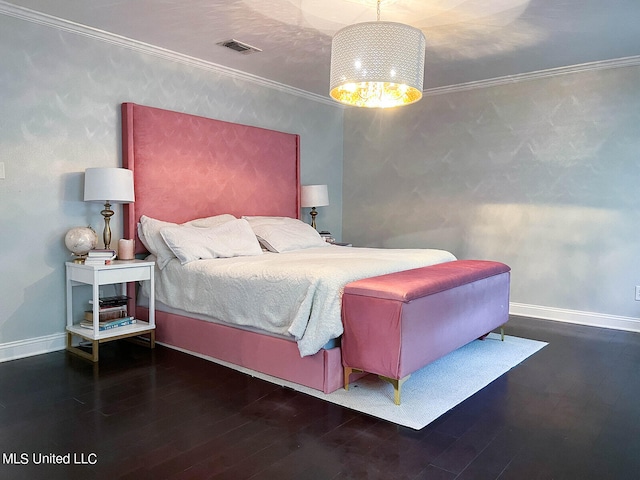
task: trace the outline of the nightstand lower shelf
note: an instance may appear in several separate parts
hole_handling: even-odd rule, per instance
[[[123,326],[99,332],[98,336],[94,336],[94,331],[78,325],[68,326],[66,334],[66,350],[83,358],[88,359],[94,362],[98,362],[99,358],[99,344],[115,340],[127,338],[132,338],[144,335],[149,335],[149,342],[141,342],[151,348],[155,348],[155,327],[144,321],[137,320],[135,324]],[[73,345],[73,339],[74,335],[92,343],[92,351],[89,353]]]

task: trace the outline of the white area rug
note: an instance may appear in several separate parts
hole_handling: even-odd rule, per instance
[[[500,341],[500,335],[492,333],[483,341],[477,340],[451,353],[416,372],[405,382],[401,390],[401,405],[395,405],[393,386],[374,375],[368,375],[351,384],[349,391],[341,389],[329,394],[231,364],[213,359],[213,361],[261,379],[299,391],[391,422],[418,430],[427,425],[545,346],[548,343],[505,335],[504,342]]]

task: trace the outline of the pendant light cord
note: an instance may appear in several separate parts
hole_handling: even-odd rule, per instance
[[[381,0],[377,0],[377,20],[379,23],[380,19],[380,12]]]

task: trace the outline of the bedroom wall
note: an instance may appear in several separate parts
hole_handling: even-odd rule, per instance
[[[294,133],[301,134],[301,183],[325,183],[329,185],[331,206],[322,208],[318,226],[341,236],[341,198],[343,110],[335,106],[223,73],[215,69],[197,66],[67,30],[68,25],[53,26],[0,14],[0,162],[4,162],[7,177],[0,180],[0,266],[0,360],[62,347],[65,318],[64,263],[69,257],[62,238],[70,227],[90,224],[102,232],[101,206],[82,202],[83,171],[89,167],[121,167],[120,138],[120,103],[127,101]],[[122,211],[118,206],[112,224],[115,244],[122,231]]]
[[[635,285],[640,285],[640,167],[640,66],[570,74],[500,86],[429,96],[415,105],[384,112],[349,109],[345,115],[343,238],[358,245],[393,247],[434,247],[450,250],[460,258],[496,259],[512,266],[512,310],[546,318],[639,329],[640,302],[635,302]]]

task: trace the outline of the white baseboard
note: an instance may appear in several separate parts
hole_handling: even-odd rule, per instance
[[[640,318],[628,317],[597,313],[549,307],[523,304],[511,302],[509,314],[523,316],[583,325],[629,331],[640,332]]]
[[[66,335],[62,333],[12,342],[0,344],[0,362],[3,362],[36,355],[62,350],[66,347],[65,339]]]

